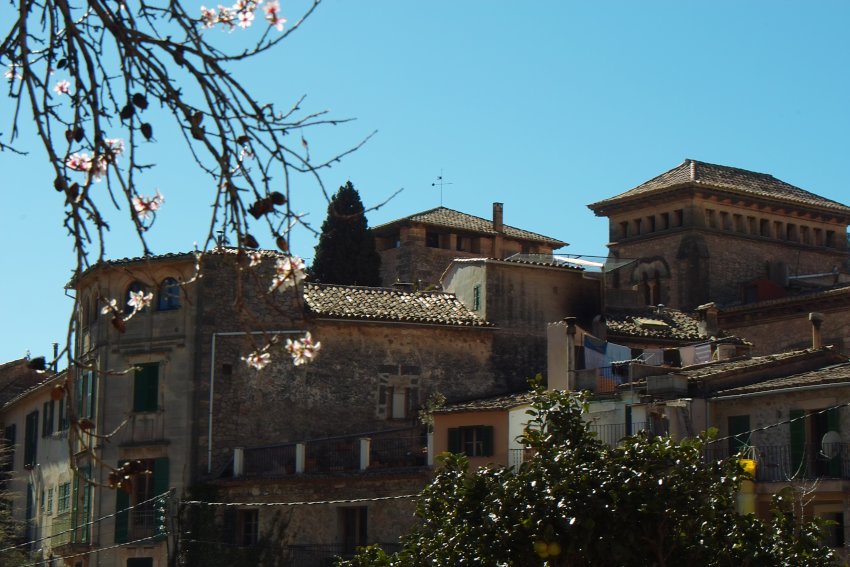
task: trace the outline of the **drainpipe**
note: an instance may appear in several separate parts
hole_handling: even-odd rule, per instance
[[[824,313],[810,312],[808,317],[812,325],[812,349],[815,350],[822,348],[822,342],[821,325],[825,318]]]
[[[305,333],[306,331],[302,329],[295,329],[291,330],[263,331],[212,332],[211,345],[210,370],[209,393],[208,426],[208,474],[212,473],[212,459],[213,447],[212,443],[213,435],[213,430],[215,371],[216,337],[260,335],[280,335],[287,334],[292,335]]]

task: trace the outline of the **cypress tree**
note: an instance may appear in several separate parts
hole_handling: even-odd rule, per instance
[[[347,285],[380,286],[380,257],[376,249],[373,235],[369,229],[360,195],[349,180],[332,198],[329,204],[327,217],[322,225],[320,238],[315,250],[312,273],[315,280],[322,283]]]

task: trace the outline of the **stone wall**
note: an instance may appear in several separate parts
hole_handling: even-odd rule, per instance
[[[251,369],[240,359],[254,347],[246,337],[218,337],[216,345],[213,429],[214,472],[226,465],[235,446],[251,447],[414,426],[418,423],[416,410],[434,393],[440,392],[450,401],[505,393],[506,385],[495,379],[490,362],[493,334],[489,329],[379,323],[313,321],[309,327],[314,337],[322,343],[320,354],[312,364],[296,367],[280,346],[272,350],[273,362],[261,371]],[[206,462],[209,380],[202,372],[198,386],[198,413],[196,417],[200,464]],[[393,417],[390,395],[406,391],[407,409],[405,417]]]
[[[743,235],[724,231],[703,229],[699,230],[678,230],[650,235],[641,238],[612,245],[612,255],[621,258],[661,259],[669,269],[669,276],[661,274],[662,292],[659,302],[678,309],[691,309],[704,302],[714,301],[720,304],[740,303],[743,299],[743,283],[758,279],[768,279],[771,275],[769,264],[781,262],[786,266],[788,275],[808,274],[829,272],[837,265],[842,267],[847,255],[837,250],[794,243],[763,237]],[[639,265],[622,268],[619,278],[619,288],[625,289],[642,283],[634,274]]]
[[[725,331],[753,342],[753,355],[764,355],[791,350],[810,347],[812,343],[812,325],[808,318],[809,309],[818,310],[817,306],[810,306],[795,311],[772,316],[766,314],[762,316],[757,312],[749,319],[725,315],[721,312],[718,325]],[[835,345],[839,352],[850,353],[850,308],[838,308],[823,311],[825,318],[821,326],[822,345]]]

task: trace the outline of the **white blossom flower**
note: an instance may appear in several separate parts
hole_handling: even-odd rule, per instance
[[[92,164],[92,158],[86,153],[74,153],[67,158],[65,163],[68,168],[75,171],[90,171]]]
[[[117,300],[113,298],[109,300],[103,308],[102,307],[101,313],[105,315],[113,312],[118,311],[118,304]]]
[[[255,17],[253,11],[247,10],[243,10],[238,13],[239,27],[246,29],[250,27]]]
[[[155,195],[153,197],[135,196],[132,199],[133,206],[139,218],[143,220],[152,215],[159,209],[164,202],[164,196],[157,190]]]
[[[108,163],[104,156],[100,155],[95,159],[90,162],[90,174],[94,182],[99,182],[102,178],[107,173]]]
[[[218,18],[216,10],[208,8],[202,5],[201,8],[201,22],[203,23],[204,27],[208,29],[213,27],[218,22]]]
[[[247,356],[242,358],[248,366],[260,370],[266,366],[270,362],[271,358],[270,354],[267,352],[255,351]]]
[[[254,267],[261,264],[262,260],[262,255],[260,251],[249,252],[248,256],[250,261],[249,264],[250,267]]]
[[[287,339],[285,347],[292,357],[294,365],[299,366],[311,362],[314,358],[321,347],[321,343],[314,340],[308,331],[303,338],[294,340]]]
[[[104,142],[107,147],[111,151],[114,156],[118,156],[124,153],[125,149],[125,145],[123,139],[119,138],[112,139],[105,139]]]
[[[57,94],[69,94],[70,90],[70,82],[67,80],[59,80],[55,85],[53,89]]]
[[[271,25],[275,27],[278,31],[282,31],[287,20],[280,16],[280,5],[278,0],[271,0],[264,8],[265,18],[269,23]]]
[[[306,278],[305,265],[304,261],[298,256],[285,256],[287,257],[277,259],[275,267],[275,274],[272,279],[272,283],[269,291],[277,290],[281,292],[297,285]]]
[[[153,293],[150,292],[145,294],[143,290],[138,291],[130,291],[127,303],[128,306],[133,307],[134,311],[138,311],[143,309],[151,304],[153,297]]]

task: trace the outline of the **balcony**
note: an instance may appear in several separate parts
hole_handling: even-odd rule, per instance
[[[164,428],[164,415],[162,411],[155,412],[135,413],[130,415],[127,423],[125,437],[121,445],[139,445],[160,442],[165,439]]]
[[[426,451],[427,441],[422,428],[411,428],[313,440],[296,443],[242,449],[241,465],[234,462],[235,473],[247,477],[276,477],[294,474],[318,474],[354,472],[367,470],[400,468],[425,466],[427,459]]]
[[[846,480],[850,479],[850,443],[834,443],[836,444],[812,445],[807,444],[800,448],[796,448],[789,445],[767,446],[757,446],[752,448],[756,464],[756,472],[755,481],[760,482],[787,482],[791,480],[839,479]],[[706,448],[706,459],[716,460],[734,456],[727,447],[719,447],[711,445]]]

